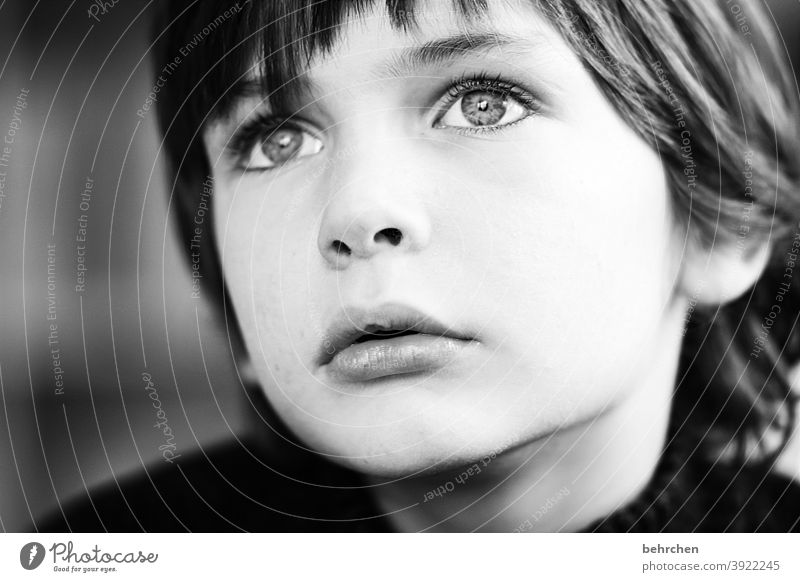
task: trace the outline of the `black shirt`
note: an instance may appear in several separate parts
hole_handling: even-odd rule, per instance
[[[112,483],[68,503],[36,529],[41,532],[172,532],[176,531],[211,532],[249,531],[254,532],[391,532],[391,525],[380,513],[357,474],[311,455],[292,466],[273,461],[263,450],[237,442],[181,458],[118,483]],[[739,472],[721,463],[713,464],[686,453],[687,448],[674,444],[664,452],[649,484],[633,502],[592,525],[584,531],[613,532],[800,532],[800,484],[755,465]]]

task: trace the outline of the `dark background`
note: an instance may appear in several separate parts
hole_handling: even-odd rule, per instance
[[[165,180],[153,110],[137,116],[151,90],[147,29],[154,2],[119,0],[92,19],[87,12],[96,1],[6,0],[0,4],[0,141],[13,132],[10,154],[0,205],[0,463],[0,526],[5,532],[32,529],[32,522],[85,488],[103,481],[121,478],[140,467],[164,464],[158,446],[165,444],[142,374],[149,373],[174,437],[176,455],[229,438],[252,427],[225,333],[204,299],[192,299],[190,278],[168,215],[169,187]],[[769,5],[797,69],[800,63],[800,4],[795,0],[770,0]],[[85,290],[76,291],[80,216],[86,215]],[[796,447],[784,458],[783,470],[800,475],[800,448]],[[57,347],[64,385],[58,394],[53,366],[53,347]],[[48,244],[55,248],[55,278],[48,291]],[[94,181],[88,209],[80,203],[88,176]],[[25,106],[15,122],[13,113],[21,92]],[[58,344],[48,343],[54,323]],[[52,293],[55,311],[49,310],[48,293]]]

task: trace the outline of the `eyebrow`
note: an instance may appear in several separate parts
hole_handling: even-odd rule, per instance
[[[398,54],[391,57],[388,62],[379,66],[376,72],[381,76],[398,77],[408,76],[417,70],[445,65],[467,57],[485,55],[496,50],[512,49],[519,50],[532,47],[538,44],[534,39],[525,39],[496,32],[479,32],[458,34],[428,41],[418,46],[404,49]],[[228,107],[218,113],[223,118],[243,100],[251,98],[259,98],[266,101],[268,96],[260,79],[247,78],[241,80],[233,85],[228,94]],[[302,75],[291,82],[297,90],[308,91],[313,85],[306,75]]]
[[[389,62],[381,67],[382,71],[394,77],[401,77],[420,69],[444,65],[466,57],[484,55],[494,50],[501,49],[519,48],[532,45],[532,41],[495,32],[485,33],[459,34],[429,41],[419,46],[403,50],[400,54],[391,58]]]

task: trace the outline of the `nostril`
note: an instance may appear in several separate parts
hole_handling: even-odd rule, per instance
[[[387,228],[382,230],[375,234],[374,239],[375,243],[381,242],[381,240],[385,240],[393,246],[399,245],[402,240],[403,235],[399,229],[393,228]]]
[[[336,254],[341,254],[350,255],[351,251],[347,244],[339,240],[336,240],[331,243],[331,246]]]

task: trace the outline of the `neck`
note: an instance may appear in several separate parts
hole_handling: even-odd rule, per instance
[[[620,508],[640,495],[650,479],[660,458],[666,438],[681,341],[680,332],[661,342],[652,353],[658,354],[656,361],[642,362],[637,386],[595,418],[535,440],[491,458],[487,457],[460,468],[424,477],[404,479],[371,488],[377,504],[388,516],[395,531],[482,531],[505,532],[534,531],[579,531]]]

